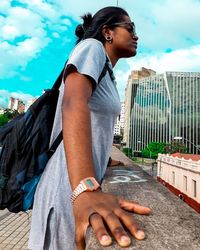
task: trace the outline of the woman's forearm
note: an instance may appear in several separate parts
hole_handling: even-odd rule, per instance
[[[93,164],[92,153],[91,123],[90,118],[90,112],[87,104],[84,99],[83,101],[80,100],[76,101],[77,100],[69,102],[63,104],[63,138],[69,175],[72,188],[73,189],[78,185],[81,180],[87,177],[91,176],[95,176],[95,172]]]

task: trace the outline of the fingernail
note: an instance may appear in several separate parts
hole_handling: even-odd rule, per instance
[[[144,239],[145,238],[145,234],[142,230],[138,230],[136,234],[137,239]]]
[[[100,240],[101,245],[105,246],[109,246],[112,242],[111,237],[107,235],[103,235]]]
[[[123,236],[119,239],[123,242],[130,243],[131,242],[130,238],[126,236]]]
[[[111,238],[109,236],[105,235],[104,234],[101,238],[101,241],[107,241]]]

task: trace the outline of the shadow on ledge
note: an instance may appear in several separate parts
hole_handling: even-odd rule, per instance
[[[132,246],[123,249],[167,250],[196,250],[200,249],[200,215],[167,189],[145,172],[139,167],[133,164],[131,160],[126,157],[121,151],[114,147],[113,146],[112,158],[125,162],[127,166],[115,167],[109,167],[102,185],[103,190],[138,202],[143,205],[152,208],[153,214],[149,216],[133,215],[138,223],[139,223],[144,230],[146,235],[146,239],[140,242],[132,237]],[[108,250],[121,249],[113,239],[113,244],[108,247],[102,247],[98,242],[90,227],[87,232],[86,241],[86,250],[99,250],[103,249]]]

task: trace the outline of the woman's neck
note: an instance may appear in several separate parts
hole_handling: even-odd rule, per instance
[[[107,53],[113,67],[114,67],[118,60],[119,59],[114,52],[113,48],[109,45],[111,44],[106,43],[105,42],[104,47]]]

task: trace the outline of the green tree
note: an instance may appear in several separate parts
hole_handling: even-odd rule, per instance
[[[1,114],[0,117],[0,126],[2,126],[8,122],[9,120],[10,119],[3,114]]]
[[[123,148],[123,152],[124,152],[126,156],[132,157],[132,149],[130,148]]]
[[[157,158],[159,153],[164,154],[162,153],[166,153],[166,143],[160,142],[152,142],[148,144],[142,151],[142,153],[143,157],[148,158],[156,159]]]
[[[3,126],[4,125],[11,120],[16,117],[22,114],[17,113],[19,112],[17,111],[12,111],[8,109],[4,111],[6,112],[5,113],[0,115],[0,126]]]

